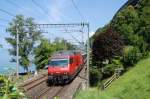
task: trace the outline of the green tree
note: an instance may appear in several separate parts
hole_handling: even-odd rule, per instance
[[[150,48],[150,1],[148,0],[140,0],[139,4],[137,6],[137,10],[139,14],[140,20],[140,25],[138,33],[139,35],[143,36],[146,41],[149,45],[149,50]]]
[[[119,33],[120,33],[124,40],[124,43],[127,45],[132,43],[132,39],[130,37],[134,35],[135,33],[136,35],[139,28],[139,25],[140,19],[138,14],[135,8],[131,5],[129,6],[121,11],[121,13],[120,11],[114,19],[113,18],[112,24],[113,28]]]
[[[61,50],[73,50],[74,49],[74,45],[70,44],[72,43],[67,42],[67,40],[59,38],[55,38],[54,42],[52,43],[55,45],[56,51]]]
[[[41,33],[35,28],[34,23],[35,25],[33,18],[29,17],[30,18],[23,18],[25,17],[21,15],[17,15],[12,21],[9,25],[9,27],[7,29],[10,34],[10,37],[7,37],[6,40],[12,47],[9,51],[10,55],[15,56],[16,56],[16,46],[17,48],[16,40],[17,30],[15,29],[18,29],[19,41],[19,62],[21,66],[23,66],[24,69],[28,71],[28,69],[30,62],[30,57],[29,57],[32,53],[34,46],[35,42],[41,38]],[[15,57],[14,57],[11,59],[16,61]],[[26,25],[28,26],[25,26]]]
[[[112,27],[113,25],[114,29],[120,33],[124,40],[124,42],[126,45],[130,45],[138,47],[142,53],[146,51],[147,49],[147,44],[149,44],[150,42],[150,24],[150,7],[148,5],[150,4],[149,0],[140,0],[139,4],[135,7],[131,5],[119,12],[115,18],[114,18],[112,22]]]
[[[75,47],[64,39],[59,38],[55,38],[54,42],[51,42],[51,43],[45,38],[44,37],[41,41],[41,43],[36,47],[34,51],[35,57],[35,62],[34,62],[36,66],[36,67],[38,70],[44,68],[48,63],[50,56],[51,58],[52,53],[53,53],[60,50],[70,50],[74,48]]]
[[[53,53],[56,49],[54,45],[50,43],[49,42],[47,39],[42,39],[40,44],[37,48],[36,47],[34,51],[35,57],[35,62],[34,62],[36,66],[36,67],[38,70],[44,68],[48,63],[50,55],[51,57],[52,51]]]

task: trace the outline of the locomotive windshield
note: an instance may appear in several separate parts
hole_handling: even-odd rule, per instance
[[[49,65],[51,66],[55,66],[53,67],[58,66],[59,67],[60,66],[64,66],[62,67],[67,66],[68,66],[68,60],[66,59],[63,59],[59,60],[53,60],[49,61]]]

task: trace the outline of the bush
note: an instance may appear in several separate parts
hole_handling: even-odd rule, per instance
[[[116,57],[110,62],[112,63],[108,64],[104,67],[103,68],[103,76],[106,78],[112,76],[114,74],[115,70],[119,68],[123,68],[123,66],[121,62],[121,57]]]
[[[102,79],[102,75],[101,71],[97,68],[95,67],[91,67],[90,70],[90,85],[92,86],[96,86],[101,79]]]
[[[138,47],[128,46],[124,48],[124,52],[123,55],[124,53],[122,61],[125,68],[132,66],[140,60],[141,57],[142,59],[142,54],[140,52]]]
[[[21,92],[19,91],[21,90],[17,89],[16,85],[10,81],[8,77],[6,76],[4,76],[0,75],[0,99],[22,99],[24,97],[25,99],[25,95]]]

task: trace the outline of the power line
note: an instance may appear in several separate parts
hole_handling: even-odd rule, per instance
[[[39,8],[47,15],[49,16],[47,11],[39,4],[34,0],[31,1]],[[51,22],[50,19],[49,22]]]
[[[70,33],[69,33],[72,38],[76,40],[77,43],[81,44],[81,42],[74,36]],[[65,27],[66,34],[68,32],[66,28]],[[72,32],[73,32],[73,31],[72,30]]]
[[[1,9],[0,10],[0,11],[5,13],[13,17],[14,17],[16,16],[11,13],[5,10]]]
[[[19,7],[17,8],[21,8],[21,7],[12,1],[8,0],[5,1],[13,5]]]
[[[20,6],[14,2],[10,0],[6,0],[6,2],[12,5],[21,9],[25,9],[21,6]],[[28,12],[27,9],[26,11]]]
[[[43,10],[43,7],[34,0],[31,1],[39,8],[46,14],[47,14],[47,12],[44,8]]]
[[[71,0],[72,3],[75,9],[76,9],[82,20],[84,20],[83,14],[81,12],[75,3],[74,0]]]
[[[77,43],[81,44],[81,42],[75,37],[70,33],[71,37],[76,40]]]
[[[29,12],[33,14],[32,11],[25,8],[17,4],[11,0],[7,0],[5,1],[12,5],[19,8],[25,10],[23,11]],[[40,18],[42,17],[37,16]],[[36,14],[37,14],[37,13],[36,12]],[[39,15],[39,14],[38,13],[38,15]]]

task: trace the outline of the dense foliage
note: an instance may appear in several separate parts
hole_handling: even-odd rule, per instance
[[[122,55],[123,49],[123,42],[119,34],[116,32],[110,27],[107,29],[103,30],[103,32],[102,32],[94,38],[94,40],[92,48],[92,64],[90,71],[90,77],[91,85],[96,85],[98,82],[99,81],[106,77],[110,76],[114,73],[115,69],[116,69],[122,66],[123,65],[120,65],[120,61],[116,60],[118,58],[115,56],[119,56],[118,57]],[[120,66],[118,66],[119,63]]]
[[[132,66],[139,61],[142,56],[141,55],[139,52],[139,49],[136,47],[132,46],[128,46],[124,48],[124,52],[122,60],[124,67],[126,68],[130,66]]]
[[[149,50],[150,48],[150,1],[148,0],[140,0],[139,5],[138,3],[136,10],[137,8],[136,12],[137,10],[139,17],[140,21],[139,26],[140,24],[139,29],[137,32],[140,36],[143,36],[145,40],[148,44],[149,46]]]
[[[109,28],[105,31],[107,32],[102,33],[96,37],[93,43],[92,49],[93,57],[96,61],[98,60],[102,62],[106,60],[106,59],[110,59],[108,60],[111,61],[111,58],[115,57],[113,56],[118,56],[122,54],[123,44],[123,42],[121,38],[118,33],[115,32],[111,29],[113,28]]]
[[[112,25],[114,29],[120,33],[122,35],[126,45],[134,43],[131,41],[133,41],[132,38],[134,37],[131,37],[135,35],[137,30],[138,30],[139,24],[138,24],[140,20],[139,19],[138,14],[134,8],[134,7],[130,5],[131,6],[129,6],[125,9],[118,13],[114,20],[113,21]]]
[[[48,63],[49,58],[52,52],[54,52],[55,49],[54,48],[49,42],[46,38],[45,40],[41,40],[41,41],[40,45],[37,46],[34,51],[35,56],[34,59],[35,57],[35,62],[34,62],[36,66],[37,69],[41,69],[45,67],[43,66],[46,66]]]
[[[100,69],[98,68],[96,67],[98,66],[91,66],[90,69],[90,84],[91,86],[95,86],[99,83],[98,80],[99,82],[102,78],[102,74]]]

